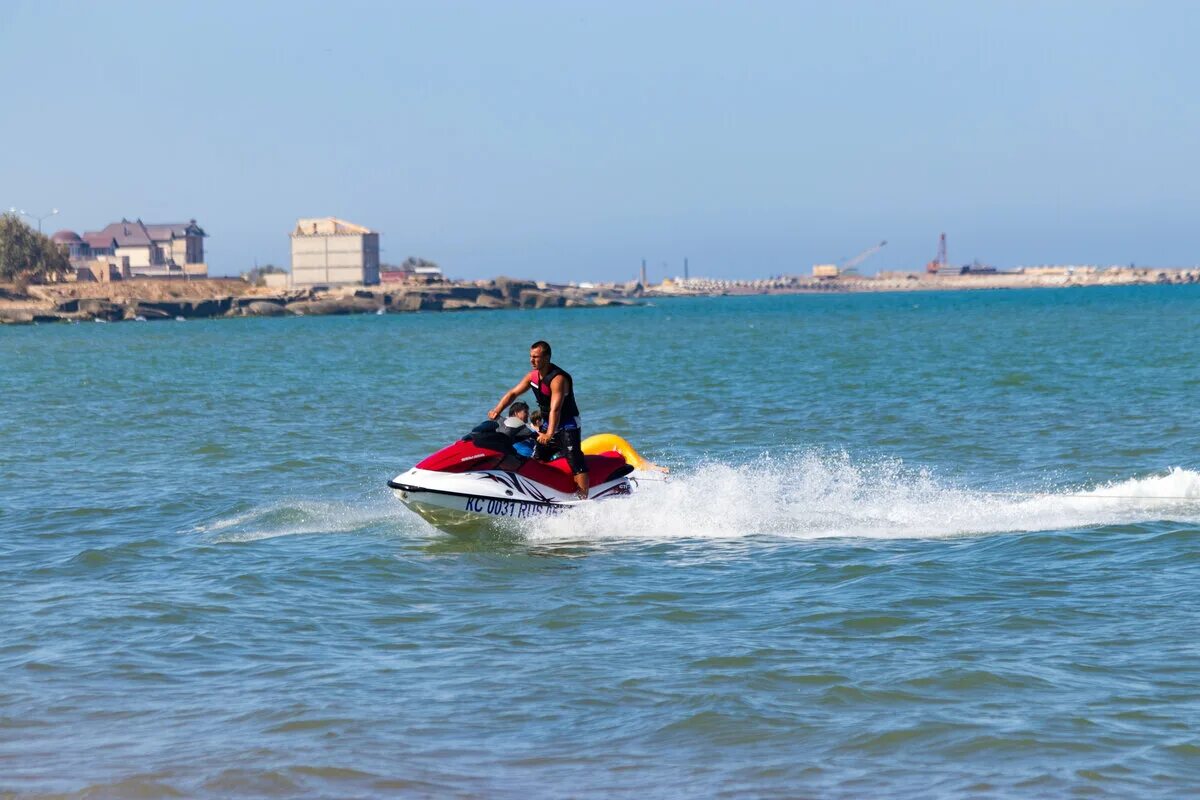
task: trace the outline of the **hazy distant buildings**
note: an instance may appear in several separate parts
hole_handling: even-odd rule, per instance
[[[333,217],[299,219],[291,236],[291,283],[293,287],[346,285],[351,284],[373,285],[380,283],[379,266],[379,234],[365,227]]]
[[[812,270],[812,274],[814,278],[828,279],[837,278],[840,272],[839,267],[835,264],[814,264]]]
[[[100,280],[118,279],[124,277],[154,277],[205,278],[208,272],[204,256],[204,239],[207,235],[194,219],[186,223],[158,223],[150,224],[124,219],[97,231],[86,232],[81,236],[69,230],[58,231],[51,238],[67,251],[68,258],[83,279]]]
[[[380,272],[381,283],[410,282],[439,282],[444,280],[444,275],[440,267],[435,263],[413,258],[410,258],[400,265],[381,265]]]

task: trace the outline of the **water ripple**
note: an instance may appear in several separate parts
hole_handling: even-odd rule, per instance
[[[35,331],[0,330],[0,389],[8,405],[0,427],[0,796],[43,797],[680,797],[1186,797],[1200,790],[1195,620],[1200,612],[1200,468],[1193,448],[1200,435],[1190,390],[1200,384],[1198,290],[1082,293],[709,299],[597,312],[238,321],[180,326],[43,326]],[[579,382],[588,428],[628,433],[642,451],[673,467],[671,482],[649,484],[628,503],[596,504],[574,516],[465,537],[444,536],[398,505],[383,486],[388,478],[464,431],[525,366],[503,343],[552,337]],[[673,389],[663,401],[628,394],[639,373]],[[431,375],[448,375],[434,403],[413,399]]]

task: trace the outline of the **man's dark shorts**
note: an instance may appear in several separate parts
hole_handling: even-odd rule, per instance
[[[582,474],[587,472],[587,466],[581,447],[581,430],[576,428],[558,430],[547,445],[536,444],[533,456],[536,460],[549,461],[559,455],[565,457],[574,475]]]

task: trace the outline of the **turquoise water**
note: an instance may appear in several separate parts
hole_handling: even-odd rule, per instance
[[[694,299],[615,309],[39,326],[0,330],[0,795],[427,797],[1182,797],[1200,791],[1200,451],[1200,290],[1193,286],[1084,290]],[[674,473],[630,499],[480,537],[452,538],[431,528],[389,496],[385,481],[470,428],[525,371],[528,343],[540,337],[555,344],[555,360],[574,373],[586,432],[615,431]]]

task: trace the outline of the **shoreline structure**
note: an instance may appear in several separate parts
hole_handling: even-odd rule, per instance
[[[511,309],[580,308],[638,304],[655,297],[1053,288],[1138,285],[1179,285],[1200,283],[1200,267],[1167,269],[1128,267],[1033,267],[1019,271],[945,274],[886,272],[873,276],[841,276],[829,278],[786,276],[758,280],[676,279],[645,287],[640,282],[576,286],[505,278],[482,281],[447,281],[386,286],[285,290],[255,286],[238,279],[171,280],[139,279],[110,283],[61,283],[21,287],[0,285],[0,324],[209,318],[224,317],[293,316]]]
[[[1064,266],[1042,266],[1008,271],[916,272],[882,272],[874,276],[844,275],[833,277],[786,276],[754,280],[718,280],[702,278],[666,280],[661,285],[649,287],[647,294],[669,296],[737,294],[834,293],[1049,288],[1133,285],[1175,285],[1200,283],[1200,266],[1183,268]]]

